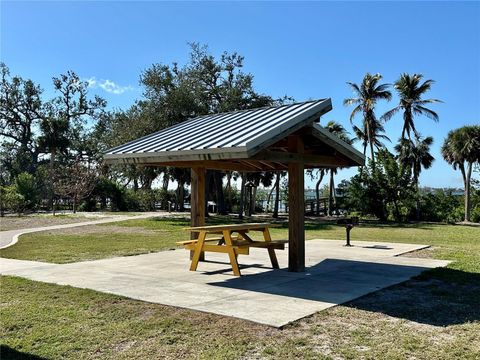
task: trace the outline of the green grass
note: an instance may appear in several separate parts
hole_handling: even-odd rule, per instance
[[[406,359],[477,359],[480,352],[480,228],[464,226],[421,224],[411,225],[391,225],[359,226],[352,230],[352,242],[363,240],[432,244],[435,250],[426,252],[427,256],[455,260],[447,268],[431,270],[409,281],[316,314],[279,330],[236,319],[143,302],[88,290],[42,283],[13,277],[1,277],[0,316],[1,359],[49,358],[91,359],[169,358],[216,359],[261,358],[270,359]],[[175,241],[187,238],[189,234],[181,229],[189,224],[185,219],[140,219],[95,227],[95,233],[64,234],[56,232],[24,235],[15,246],[0,251],[0,256],[56,262],[66,262],[162,250],[174,246]],[[345,230],[335,225],[308,223],[306,238],[343,239]],[[285,238],[288,230],[284,227],[271,230],[275,239]],[[231,222],[227,218],[212,218],[209,223]]]
[[[466,287],[441,281],[432,276],[428,279],[414,280],[367,296],[347,304],[323,311],[279,330],[236,319],[138,301],[88,290],[42,283],[13,277],[0,277],[2,291],[0,299],[1,315],[0,330],[2,359],[25,359],[34,356],[51,359],[142,359],[146,358],[189,359],[236,359],[240,358],[291,359],[406,359],[476,359],[480,348],[480,311],[478,304],[480,285]]]
[[[55,231],[27,234],[20,237],[20,241],[14,246],[0,250],[0,257],[59,263],[64,263],[118,256],[133,255],[163,250],[176,247],[175,242],[188,239],[189,233],[183,229],[189,225],[188,219],[172,219],[151,218],[147,219],[137,219],[116,223],[97,225],[98,229],[93,235],[80,228],[73,232]],[[480,273],[480,262],[478,256],[480,252],[480,227],[453,225],[419,224],[393,225],[363,225],[354,228],[351,233],[353,242],[362,240],[373,241],[399,242],[431,245],[435,246],[434,257],[452,260],[456,262],[450,266],[454,269]],[[345,239],[345,228],[332,224],[308,222],[306,226],[306,239]],[[286,239],[288,234],[288,223],[282,223],[282,228],[271,228],[273,239]],[[212,217],[207,220],[209,224],[229,223],[236,220],[224,217]],[[126,232],[118,231],[119,227],[124,227]]]

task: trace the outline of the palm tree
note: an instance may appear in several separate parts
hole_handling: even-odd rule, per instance
[[[430,148],[433,143],[433,137],[426,137],[423,141],[419,135],[413,142],[411,139],[400,138],[399,142],[395,147],[395,149],[398,154],[398,159],[402,167],[410,172],[417,192],[416,209],[416,216],[418,221],[420,217],[420,205],[419,198],[420,200],[419,187],[419,178],[422,168],[427,169],[431,167],[434,160],[434,158],[430,153]]]
[[[416,137],[420,136],[415,128],[414,119],[414,115],[423,115],[429,117],[437,123],[439,119],[438,114],[425,106],[432,103],[438,103],[442,101],[435,99],[422,99],[422,97],[426,92],[430,90],[431,86],[434,82],[433,80],[427,80],[422,83],[423,74],[416,74],[410,75],[405,73],[395,82],[394,87],[400,98],[399,104],[394,108],[390,110],[382,116],[382,120],[386,121],[392,118],[398,111],[403,111],[403,115],[404,123],[401,137],[405,139],[407,134],[408,138],[411,139],[411,132],[412,130]]]
[[[350,145],[352,144],[354,140],[348,137],[348,133],[344,127],[340,124],[334,121],[329,121],[325,127],[328,131],[336,136],[345,142]],[[330,168],[329,171],[330,175],[329,190],[328,215],[331,216],[332,214],[333,206],[336,201],[335,195],[334,176],[337,172],[338,168]],[[321,169],[321,179],[322,179],[327,169]]]
[[[374,111],[377,101],[381,100],[385,100],[389,101],[391,98],[391,92],[388,90],[389,84],[378,84],[383,77],[379,74],[374,75],[367,73],[364,77],[360,86],[354,83],[348,82],[347,83],[352,89],[356,97],[350,98],[344,100],[344,105],[348,106],[355,105],[350,116],[350,120],[353,124],[353,120],[356,114],[362,113],[363,117],[362,124],[362,130],[365,135],[366,133],[367,142],[370,146],[371,159],[373,167],[375,167],[374,147],[376,138],[374,129],[378,127],[378,121],[376,118]]]
[[[480,163],[480,125],[475,125],[473,126],[466,126],[450,131],[441,149],[442,155],[447,162],[452,165],[455,170],[458,168],[461,171],[464,184],[465,193],[464,197],[465,205],[465,214],[464,219],[466,222],[470,221],[470,182],[473,165]]]
[[[374,140],[374,146],[377,150],[377,151],[381,148],[385,147],[385,145],[381,140],[391,141],[389,137],[383,134],[385,131],[384,126],[379,122],[377,121],[372,124],[371,131],[373,135],[372,139]],[[363,150],[363,155],[366,156],[366,150],[368,143],[368,134],[366,133],[360,128],[353,124],[353,129],[357,139],[362,142]]]

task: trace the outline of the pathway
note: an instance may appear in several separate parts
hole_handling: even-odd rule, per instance
[[[108,218],[97,220],[93,220],[89,221],[65,224],[31,228],[11,230],[7,231],[0,231],[0,249],[6,248],[15,244],[18,240],[19,236],[24,235],[22,234],[37,232],[51,230],[61,229],[77,227],[91,225],[96,225],[122,221],[134,219],[139,219],[165,215],[165,214],[153,212],[149,212],[147,213],[143,213],[140,215],[114,215],[107,214]]]

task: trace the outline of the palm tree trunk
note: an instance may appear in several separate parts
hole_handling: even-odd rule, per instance
[[[242,219],[243,219],[244,210],[244,206],[245,188],[245,173],[242,173],[241,176],[242,180],[241,181],[240,203],[239,204],[239,218]]]
[[[370,148],[372,164],[372,168],[375,169],[375,161],[374,148],[373,141],[371,138],[370,143]]]
[[[375,169],[374,147],[374,139],[372,138],[372,134],[371,132],[369,119],[370,117],[366,114],[364,118],[365,118],[366,122],[366,128],[367,136],[370,148],[372,165],[373,169]]]
[[[267,195],[266,207],[265,212],[268,213],[270,208],[270,201],[273,194],[273,192],[275,189],[275,185],[274,185],[269,192],[268,197]]]
[[[319,215],[320,213],[320,185],[323,179],[325,174],[325,170],[321,168],[320,172],[320,176],[316,184],[316,215]]]
[[[366,156],[367,142],[366,144],[366,141],[363,145],[363,155],[365,159]],[[360,169],[360,176],[362,176],[363,172],[364,166],[361,166]]]
[[[278,218],[279,207],[280,191],[280,179],[281,175],[280,171],[277,171],[276,179],[275,184],[275,200],[274,205],[273,218]]]
[[[465,179],[465,192],[464,196],[465,200],[465,214],[464,221],[469,222],[470,220],[470,185],[472,169],[472,163],[469,162],[467,166],[467,171]]]
[[[334,169],[330,169],[330,174],[329,193],[328,211],[328,215],[331,216],[332,216],[333,212],[333,207],[334,189]]]
[[[420,219],[420,199],[419,182],[418,176],[415,175],[413,180],[415,184],[416,194],[416,220],[419,221]]]
[[[220,171],[215,171],[213,177],[214,175],[214,183],[216,191],[217,205],[217,212],[222,215],[226,215],[225,205],[225,201],[223,189],[223,180],[222,175]]]
[[[419,189],[418,180],[416,182],[416,191],[417,195],[416,202],[416,220],[419,221],[420,219],[420,193]]]
[[[228,189],[227,194],[227,210],[226,208],[227,213],[232,211],[232,191],[231,184],[232,174],[229,170],[229,172],[227,172],[227,182],[226,189]]]

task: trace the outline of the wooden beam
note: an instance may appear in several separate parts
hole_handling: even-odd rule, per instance
[[[262,161],[278,162],[286,164],[294,162],[308,163],[317,165],[319,167],[337,167],[348,166],[349,162],[344,157],[327,155],[322,155],[299,153],[286,152],[266,150],[259,153],[252,158],[257,160]]]
[[[288,181],[289,221],[289,244],[288,265],[289,271],[296,272],[303,272],[305,269],[305,243],[304,220],[304,164],[301,162],[290,162],[288,165]],[[289,139],[289,152],[293,153],[302,154],[304,150],[302,138],[298,136],[291,136]]]
[[[276,169],[275,165],[271,164],[267,162],[261,161],[258,162],[263,165],[265,167],[267,167],[271,169],[276,170]]]
[[[167,166],[181,168],[187,168],[202,167],[206,169],[217,170],[244,171],[248,172],[261,171],[265,171],[268,169],[260,170],[256,167],[246,164],[237,160],[223,161],[209,160],[211,161],[205,160],[207,161],[179,161],[171,162],[151,163],[143,164],[146,166]]]
[[[205,226],[205,167],[194,167],[191,171],[191,227]],[[198,232],[191,232],[191,239],[198,239]],[[200,256],[200,260],[204,260],[204,252]],[[190,256],[192,259],[193,253],[191,250]]]
[[[260,162],[256,163],[255,161],[241,160],[240,162],[247,165],[252,167],[256,169],[258,170],[256,171],[265,171],[266,169],[262,166]]]

